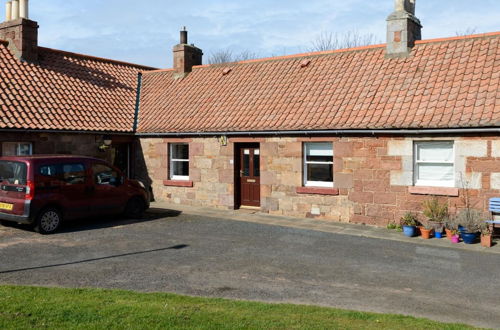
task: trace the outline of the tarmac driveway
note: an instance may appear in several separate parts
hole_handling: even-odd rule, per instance
[[[68,224],[61,233],[51,236],[42,236],[23,229],[0,227],[0,284],[16,284],[49,286],[114,288],[144,291],[163,291],[191,295],[320,305],[367,311],[413,315],[451,322],[462,322],[485,327],[500,327],[500,255],[424,246],[408,243],[359,237],[183,214],[153,208],[142,221],[110,220],[97,220]]]

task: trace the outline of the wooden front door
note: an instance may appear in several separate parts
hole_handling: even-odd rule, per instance
[[[240,181],[240,206],[247,206],[260,207],[260,150],[258,146],[249,147],[243,146],[239,149],[240,153],[240,169],[239,173]]]

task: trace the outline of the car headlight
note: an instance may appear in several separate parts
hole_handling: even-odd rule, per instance
[[[139,181],[138,182],[141,188],[142,187],[143,189],[147,189],[146,188],[143,182]]]

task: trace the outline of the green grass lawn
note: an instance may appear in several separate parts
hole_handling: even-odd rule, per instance
[[[172,294],[156,293],[150,294],[122,291],[90,289],[71,289],[0,286],[0,329],[50,328],[79,329],[113,328],[126,329],[259,329],[389,329],[470,329],[466,326],[445,324],[424,319],[395,315],[354,312],[320,307],[236,301],[220,299],[187,297]]]

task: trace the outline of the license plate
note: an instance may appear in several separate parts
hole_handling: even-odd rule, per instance
[[[0,209],[5,210],[12,211],[13,209],[13,204],[5,203],[0,203]]]

